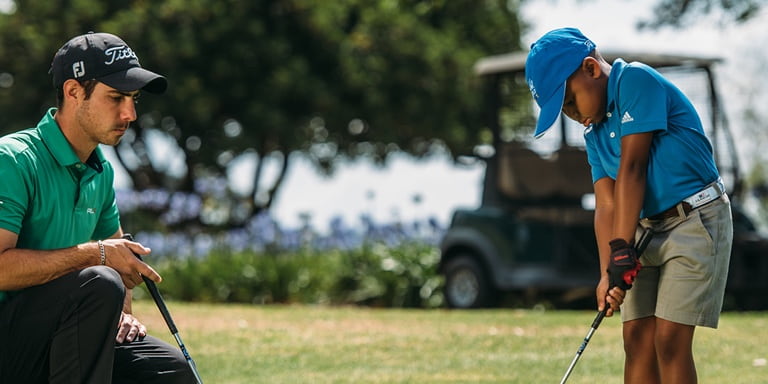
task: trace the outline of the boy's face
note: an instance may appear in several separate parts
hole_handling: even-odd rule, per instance
[[[598,123],[604,119],[605,114],[606,92],[606,76],[602,76],[603,73],[598,62],[591,57],[587,57],[582,64],[567,80],[564,100],[562,111],[566,116],[586,127],[594,123]]]

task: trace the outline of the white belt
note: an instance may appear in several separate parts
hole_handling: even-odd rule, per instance
[[[682,200],[689,204],[694,209],[702,206],[721,197],[725,192],[725,188],[722,179],[719,178],[718,180],[710,185],[704,189],[686,198]]]

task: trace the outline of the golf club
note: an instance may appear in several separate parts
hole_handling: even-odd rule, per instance
[[[608,303],[606,303],[603,310],[599,312],[593,321],[590,329],[577,351],[575,356],[562,379],[560,384],[565,384],[581,355],[585,349],[591,338],[601,323],[606,314],[609,307]],[[637,256],[640,257],[650,241],[652,236],[652,231],[648,228],[646,228],[639,239],[637,247]]]
[[[142,275],[142,277],[151,295],[162,315],[171,333],[175,339],[185,358],[198,384],[203,384],[203,383],[195,364],[188,352],[178,332],[178,330],[160,293],[155,282]],[[121,237],[130,241],[134,241],[134,240],[131,234],[126,233]],[[139,260],[143,261],[140,255],[133,253]]]

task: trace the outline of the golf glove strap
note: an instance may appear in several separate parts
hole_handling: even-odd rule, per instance
[[[638,259],[637,252],[633,245],[627,242],[623,239],[614,239],[609,242],[611,250],[608,272],[610,281],[610,287],[616,286],[625,291],[631,289],[634,281],[641,268],[641,265]]]

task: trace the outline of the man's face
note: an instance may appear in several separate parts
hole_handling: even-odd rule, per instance
[[[77,107],[75,119],[83,134],[95,143],[116,146],[125,133],[130,123],[136,120],[135,104],[139,91],[121,92],[100,82],[95,87],[90,97],[82,101]]]
[[[604,80],[599,77],[593,76],[594,72],[590,72],[590,68],[582,66],[567,79],[566,88],[562,112],[568,117],[586,127],[591,124],[601,122],[605,115],[605,97]],[[592,66],[591,70],[596,69]]]

